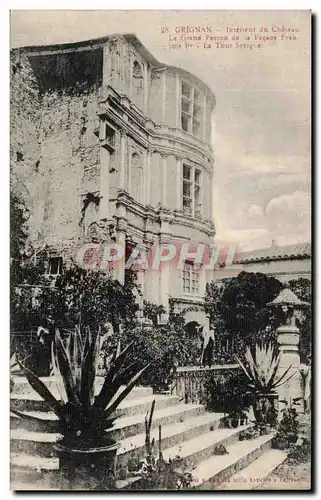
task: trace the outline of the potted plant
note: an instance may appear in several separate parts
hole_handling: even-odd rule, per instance
[[[239,424],[240,418],[240,414],[238,410],[233,410],[229,413],[228,417],[228,421],[230,429],[231,428],[237,428]]]
[[[53,370],[61,400],[56,399],[43,382],[33,373],[20,362],[20,368],[32,387],[45,401],[58,417],[58,429],[63,437],[55,445],[55,450],[59,458],[59,466],[63,480],[67,479],[67,484],[72,483],[72,488],[76,490],[78,482],[85,478],[86,482],[91,484],[92,489],[110,489],[115,487],[115,478],[116,458],[118,443],[114,440],[110,431],[116,418],[115,411],[132,389],[148,365],[135,374],[120,392],[121,387],[124,383],[127,370],[131,369],[133,364],[125,365],[130,352],[131,344],[121,351],[119,343],[116,351],[111,357],[105,377],[99,394],[95,397],[94,386],[99,350],[99,332],[93,334],[89,327],[83,328],[78,326],[70,335],[67,341],[63,340],[58,329],[55,330],[54,340],[52,344],[52,360]],[[28,419],[37,420],[41,419],[13,410],[18,415]],[[96,486],[92,486],[93,481]]]
[[[237,356],[236,358],[246,377],[248,387],[254,397],[253,408],[255,418],[258,424],[263,424],[276,425],[277,419],[277,405],[278,397],[276,389],[288,381],[293,375],[286,377],[292,366],[291,364],[281,375],[276,375],[279,369],[280,359],[280,355],[275,353],[274,349],[271,344],[261,346],[257,344],[255,347],[255,356],[253,357],[250,349],[248,346],[245,353],[245,365]]]

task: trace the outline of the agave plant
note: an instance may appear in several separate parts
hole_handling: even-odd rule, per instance
[[[248,380],[248,387],[254,392],[258,394],[267,394],[274,391],[288,381],[292,376],[286,377],[292,366],[291,364],[281,375],[277,376],[280,362],[280,354],[276,355],[274,349],[271,344],[261,346],[257,344],[255,347],[255,360],[253,357],[250,349],[248,346],[245,353],[245,357],[247,368],[244,364],[238,357],[236,357],[238,362],[242,369]]]
[[[139,378],[149,365],[146,366],[133,376],[124,388],[119,392],[124,380],[127,370],[132,368],[133,363],[129,363],[126,368],[125,365],[132,343],[122,350],[119,343],[116,351],[111,357],[108,370],[99,394],[95,397],[94,386],[99,351],[99,332],[93,334],[89,328],[82,329],[79,325],[70,334],[68,340],[64,341],[58,329],[55,330],[55,336],[52,345],[52,360],[53,370],[57,383],[60,399],[57,399],[40,379],[20,362],[19,363],[21,370],[34,390],[40,395],[57,416],[59,420],[59,430],[63,437],[61,444],[79,448],[87,448],[110,445],[114,443],[105,431],[113,426],[114,421],[119,415],[115,416],[115,410],[133,388]],[[11,410],[19,416],[36,421],[42,420],[37,417],[25,414],[17,410]]]

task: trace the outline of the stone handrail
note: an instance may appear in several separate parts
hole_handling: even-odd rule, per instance
[[[178,396],[186,403],[199,403],[203,401],[204,383],[204,379],[210,374],[218,374],[226,372],[226,373],[241,369],[238,364],[229,364],[225,365],[218,365],[210,367],[190,366],[192,367],[178,367],[175,373],[173,381],[171,385],[171,394]]]

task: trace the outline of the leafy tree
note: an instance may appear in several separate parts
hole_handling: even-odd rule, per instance
[[[43,324],[48,316],[60,328],[70,329],[80,322],[85,326],[90,326],[94,331],[108,322],[111,323],[115,332],[119,332],[119,325],[122,323],[135,324],[135,315],[139,307],[136,301],[135,289],[137,288],[134,276],[123,285],[109,275],[98,271],[85,270],[73,264],[56,277],[51,287],[43,287],[37,299],[36,309],[40,324]]]
[[[152,321],[153,325],[156,326],[158,325],[159,319],[162,314],[166,313],[166,312],[165,308],[161,305],[157,305],[148,301],[144,300],[143,305],[143,313],[144,317]]]
[[[269,308],[266,304],[272,301],[284,287],[289,287],[301,300],[311,303],[311,285],[310,280],[301,278],[297,280],[292,280],[287,284],[283,284],[273,277],[269,277],[261,273],[250,273],[242,272],[236,277],[219,284],[212,282],[207,285],[205,303],[207,312],[210,316],[210,322],[216,333],[217,340],[228,340],[233,343],[234,349],[229,349],[228,353],[216,351],[215,355],[218,362],[224,362],[234,360],[233,351],[242,351],[245,345],[253,346],[258,342],[276,341],[276,328],[284,322],[284,314],[281,310]],[[300,350],[302,360],[306,361],[311,351],[311,308],[306,308],[301,313],[298,325],[301,333]]]
[[[311,306],[303,309],[298,320],[298,326],[300,330],[300,346],[299,346],[301,357],[301,361],[307,363],[309,362],[309,357],[311,356],[312,342],[312,311]],[[301,300],[310,304],[311,304],[312,300],[311,280],[304,278],[300,278],[296,280],[290,280],[286,286],[292,290],[297,296]]]
[[[238,276],[229,280],[225,280],[221,286],[213,282],[207,285],[205,301],[207,312],[210,316],[210,323],[215,330],[218,339],[228,339],[233,341],[233,349],[238,352],[243,350],[246,345],[254,346],[258,342],[265,342],[275,339],[276,328],[280,325],[281,318],[280,314],[274,312],[266,305],[276,297],[283,287],[282,283],[273,277],[269,277],[262,273],[251,273],[241,272]],[[221,353],[216,353],[217,360]]]

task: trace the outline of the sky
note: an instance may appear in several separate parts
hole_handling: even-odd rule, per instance
[[[215,157],[213,187],[213,215],[216,227],[216,240],[227,244],[235,244],[244,250],[269,247],[272,243],[282,245],[310,241],[311,218],[310,173],[310,11],[96,11],[30,10],[11,12],[11,47],[70,42],[94,38],[114,33],[134,33],[159,61],[184,68],[205,81],[215,94],[217,103],[213,116],[212,144]],[[258,34],[261,26],[269,28],[269,32],[259,34],[268,36],[275,35],[270,29],[298,28],[297,40],[279,41],[267,40],[262,49],[213,49],[197,48],[174,50],[169,49],[168,35],[161,32],[163,25],[172,31],[181,26],[211,26],[213,35],[225,35],[227,27],[255,27]]]

